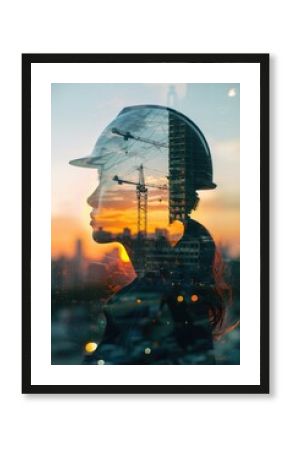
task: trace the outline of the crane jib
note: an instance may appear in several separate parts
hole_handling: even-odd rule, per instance
[[[112,133],[117,135],[123,137],[125,141],[128,141],[130,139],[149,144],[153,145],[156,147],[160,148],[160,147],[164,148],[168,148],[168,146],[166,143],[162,142],[160,142],[150,139],[139,136],[135,136],[131,133],[129,131],[125,131],[119,130],[120,129],[114,127],[111,130]]]

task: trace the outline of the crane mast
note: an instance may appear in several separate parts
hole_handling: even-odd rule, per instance
[[[134,182],[129,180],[120,179],[116,174],[113,178],[114,181],[118,182],[118,184],[128,184],[136,186],[137,208],[137,234],[140,239],[142,237],[147,238],[147,228],[148,220],[147,222],[148,210],[148,187],[156,188],[163,190],[167,190],[167,185],[162,185],[146,184],[145,181],[144,168],[142,164],[137,168],[139,173],[139,177],[138,182]]]
[[[148,202],[148,190],[145,186],[145,182],[143,165],[141,164],[138,169],[139,173],[139,183],[136,187],[137,203],[138,212],[137,225],[137,229],[138,237],[141,237],[141,234],[145,239],[147,236],[147,224]]]

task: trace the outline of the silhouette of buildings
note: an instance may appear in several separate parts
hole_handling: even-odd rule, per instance
[[[84,289],[89,287],[93,287],[110,285],[114,290],[122,287],[132,280],[134,272],[130,263],[124,263],[120,260],[118,248],[114,249],[100,260],[94,260],[88,259],[84,256],[82,241],[78,239],[75,243],[75,251],[73,257],[69,258],[64,256],[51,260],[51,285],[52,291],[63,291],[77,289]],[[130,228],[125,228],[122,235],[114,236],[109,232],[102,229],[98,231],[106,243],[109,235],[111,241],[133,241]]]
[[[98,231],[104,236],[110,235],[111,240],[122,243],[127,248],[132,263],[125,263],[120,260],[118,247],[106,255],[100,260],[93,260],[85,258],[81,240],[75,240],[75,254],[71,259],[63,256],[52,260],[51,273],[51,287],[53,292],[84,289],[89,288],[110,287],[114,292],[127,285],[134,277],[133,266],[140,277],[148,273],[154,274],[157,278],[166,273],[181,272],[183,276],[193,277],[202,270],[203,273],[203,267],[208,265],[208,259],[212,258],[211,249],[206,240],[206,235],[198,239],[186,234],[176,247],[171,246],[167,229],[156,228],[154,233],[148,235],[146,239],[132,234],[130,228],[124,228],[123,232],[115,236],[111,233],[102,229]],[[230,258],[227,253],[224,275],[238,293],[239,289],[239,260]],[[143,248],[142,261],[137,249],[141,244]],[[225,253],[226,249],[222,247],[222,253]],[[209,252],[207,256],[207,247]]]
[[[78,239],[75,243],[75,255],[71,258],[67,258],[63,256],[55,260],[52,260],[51,275],[51,283],[52,289],[63,290],[70,288],[77,288],[82,284],[84,277],[83,277],[85,269],[85,262],[83,252],[82,242]]]

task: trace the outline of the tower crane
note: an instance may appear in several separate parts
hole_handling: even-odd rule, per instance
[[[123,137],[125,141],[128,141],[130,139],[149,144],[153,145],[156,147],[161,148],[159,147],[168,148],[168,146],[166,143],[160,142],[151,139],[140,137],[142,136],[136,136],[132,134],[132,133],[128,131],[124,131],[115,127],[111,129],[111,131],[112,133],[117,135]]]
[[[113,181],[116,181],[119,185],[126,184],[132,185],[136,186],[137,208],[138,213],[137,224],[137,231],[139,238],[142,232],[145,238],[147,235],[147,224],[148,202],[148,188],[155,188],[163,190],[167,190],[167,185],[163,185],[147,184],[145,183],[144,168],[142,164],[137,168],[139,174],[139,178],[138,182],[134,182],[129,180],[125,180],[120,178],[116,175],[113,177]]]

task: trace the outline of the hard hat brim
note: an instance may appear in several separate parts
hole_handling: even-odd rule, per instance
[[[77,159],[76,159],[69,161],[69,164],[75,166],[86,168],[100,168],[104,163],[105,162],[103,158],[99,157],[96,157],[89,156]]]

